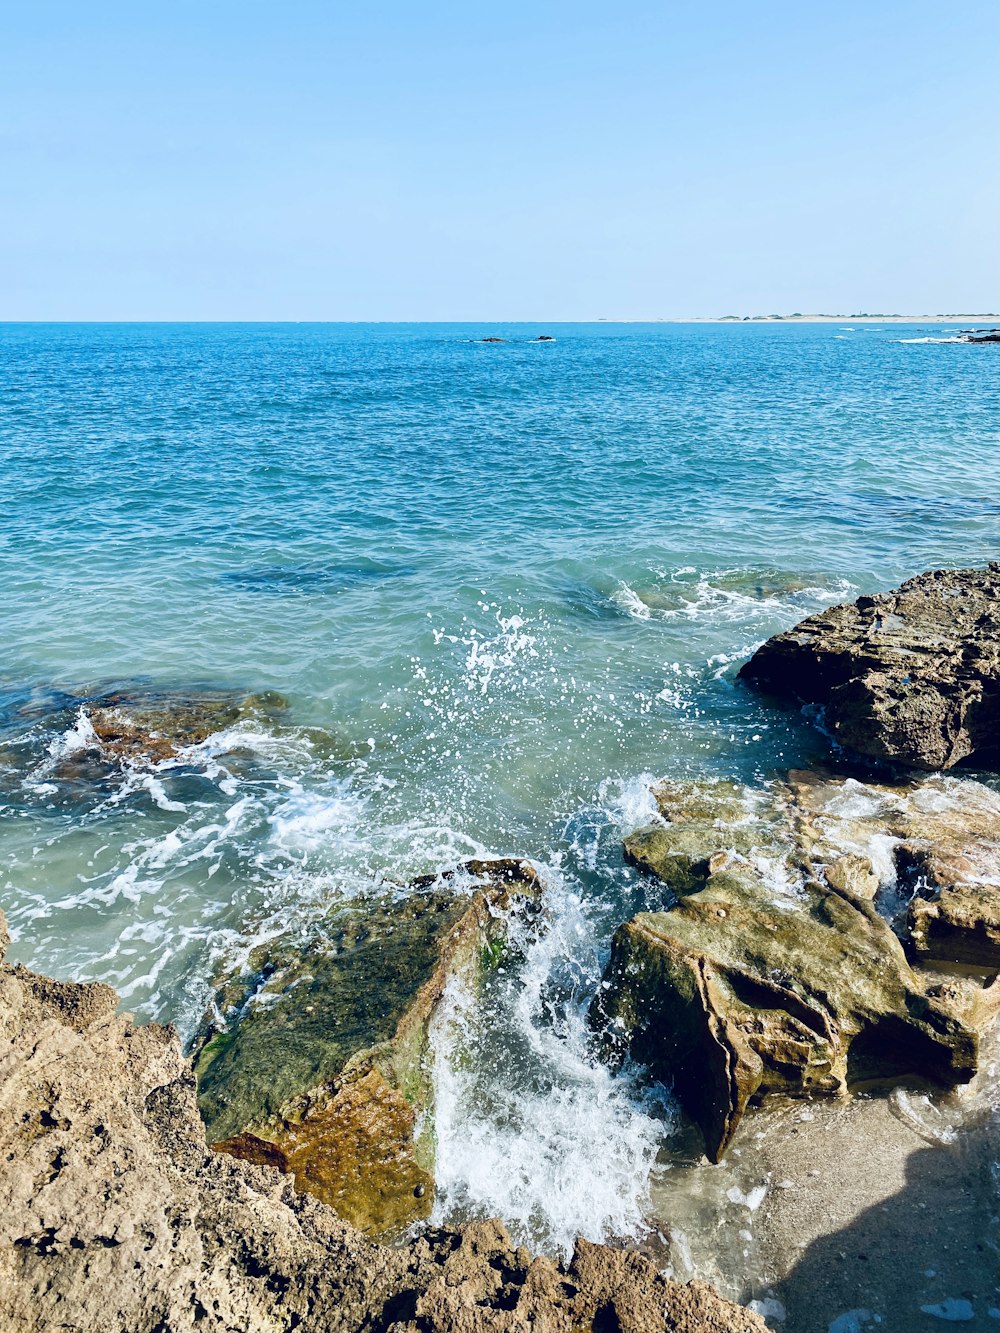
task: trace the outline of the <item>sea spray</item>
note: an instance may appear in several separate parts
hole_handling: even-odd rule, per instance
[[[599,973],[596,935],[579,896],[551,872],[547,873],[545,928],[534,940],[522,941],[523,957],[503,963],[480,998],[454,982],[432,1029],[439,1220],[496,1215],[502,1217],[518,1240],[566,1257],[578,1235],[594,1241],[642,1235],[649,1201],[649,1180],[658,1149],[671,1131],[673,1110],[663,1088],[642,1088],[627,1075],[616,1077],[593,1056],[586,1012]]]

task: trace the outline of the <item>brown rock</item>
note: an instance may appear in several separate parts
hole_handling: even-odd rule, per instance
[[[1000,885],[988,885],[960,883],[938,889],[934,897],[927,899],[916,896],[910,903],[908,919],[911,940],[919,957],[940,962],[951,962],[994,972],[1000,969]]]
[[[0,966],[0,1302],[4,1333],[184,1333],[188,1330],[325,1333],[425,1333],[504,1332],[601,1333],[614,1325],[633,1333],[764,1333],[761,1318],[724,1301],[701,1282],[683,1286],[663,1279],[639,1256],[582,1244],[568,1269],[514,1247],[499,1223],[429,1231],[395,1250],[369,1242],[322,1203],[293,1190],[286,1175],[207,1150],[196,1104],[193,1077],[172,1028],[136,1026],[116,1012],[108,987],[57,983],[18,968]]]
[[[182,747],[199,744],[213,734],[262,709],[272,713],[286,706],[278,695],[254,696],[222,691],[181,692],[177,691],[141,692],[123,690],[102,695],[90,702],[81,703],[81,708],[93,732],[95,746],[105,755],[120,762],[148,764],[176,757]]]
[[[775,1091],[796,1096],[842,1093],[850,1087],[917,1077],[948,1085],[969,1080],[977,1068],[977,1032],[992,1019],[1000,1002],[1000,981],[912,971],[899,941],[872,905],[879,890],[912,883],[921,865],[934,872],[936,891],[911,905],[915,950],[922,959],[988,966],[999,938],[1000,796],[979,783],[940,777],[894,786],[858,782],[823,773],[793,772],[788,780],[752,791],[727,783],[661,783],[652,789],[665,821],[637,831],[624,842],[627,859],[663,880],[677,904],[667,911],[641,913],[616,933],[605,981],[591,1012],[615,1056],[628,1050],[674,1087],[705,1135],[709,1156],[719,1158],[749,1103]],[[981,875],[973,891],[956,887],[954,876]]]
[[[730,869],[710,877],[702,890],[684,897],[670,911],[639,914],[615,933],[607,972],[591,1017],[615,1045],[648,1065],[656,1077],[670,1083],[703,1132],[709,1158],[720,1161],[751,1099],[777,1092],[797,1096],[841,1094],[849,1087],[920,1076],[948,1086],[970,1080],[977,1068],[978,1038],[948,1006],[928,996],[887,924],[865,903],[812,884],[804,888],[800,902],[779,904],[749,870]]]
[[[1000,762],[1000,562],[983,569],[938,570],[913,578],[894,591],[830,608],[766,642],[740,671],[741,678],[771,692],[821,706],[833,735],[845,746],[867,756],[928,769],[944,769],[966,760],[987,768]]]

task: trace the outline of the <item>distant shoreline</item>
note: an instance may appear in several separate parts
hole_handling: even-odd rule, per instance
[[[685,320],[673,319],[662,322],[692,323],[696,322],[719,323],[857,323],[874,324],[897,323],[933,323],[958,321],[981,322],[991,320],[1000,320],[1000,314],[894,315],[881,316],[875,315],[811,315],[728,317],[691,317]]]

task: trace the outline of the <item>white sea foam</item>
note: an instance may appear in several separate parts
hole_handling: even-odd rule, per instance
[[[787,1309],[781,1301],[773,1297],[767,1297],[759,1299],[751,1300],[748,1305],[749,1309],[767,1319],[783,1322],[787,1317]]]
[[[727,1190],[726,1196],[729,1201],[748,1210],[752,1213],[756,1212],[764,1201],[768,1192],[768,1187],[767,1183],[762,1183],[745,1192],[734,1186]]]
[[[52,759],[57,760],[100,743],[89,717],[84,708],[80,708],[74,725],[53,739],[48,746],[48,753]]]
[[[346,780],[330,783],[325,790],[309,789],[300,782],[290,783],[289,796],[268,815],[273,845],[290,854],[300,856],[335,842],[340,850],[356,848],[360,844],[359,825],[366,801]]]
[[[922,337],[908,338],[894,340],[903,344],[934,344],[961,343],[966,341],[964,337],[952,336],[939,337],[926,336]]]
[[[652,614],[651,609],[628,584],[621,582],[618,588],[611,596],[610,600],[626,614],[637,620],[649,620]]]
[[[652,571],[664,582],[670,585],[669,593],[661,586],[640,591],[623,580],[610,597],[611,602],[632,618],[644,621],[696,621],[711,624],[760,623],[764,613],[769,619],[782,612],[785,618],[801,617],[804,612],[822,607],[856,592],[856,586],[841,578],[828,586],[814,585],[783,589],[778,582],[764,593],[754,589],[752,572],[740,569],[715,570],[697,574],[692,568],[672,571],[660,570]],[[769,584],[768,576],[763,576],[762,583]]]
[[[498,609],[494,608],[498,632],[491,637],[484,637],[474,630],[461,640],[467,649],[464,677],[466,686],[484,697],[488,696],[496,675],[519,665],[526,659],[537,658],[536,636],[527,630],[524,618],[517,614],[504,617]]]
[[[519,1239],[567,1256],[577,1236],[595,1240],[637,1235],[643,1230],[649,1179],[657,1149],[670,1124],[664,1093],[641,1095],[627,1077],[615,1077],[591,1052],[586,1010],[598,966],[594,933],[578,895],[550,875],[546,924],[540,937],[525,941],[525,962],[509,976],[496,978],[497,993],[483,1006],[454,982],[433,1025],[437,1199],[435,1217],[500,1215]],[[580,968],[590,973],[591,982],[580,987]]]

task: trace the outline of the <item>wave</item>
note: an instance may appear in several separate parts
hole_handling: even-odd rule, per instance
[[[935,344],[964,343],[968,339],[958,336],[947,336],[943,337],[923,336],[925,337],[906,338],[893,340],[898,343],[903,344]]]
[[[519,1241],[568,1257],[578,1236],[597,1241],[642,1235],[650,1205],[649,1184],[658,1149],[673,1129],[675,1112],[665,1089],[641,1086],[626,1074],[616,1077],[592,1052],[587,1010],[600,976],[598,931],[574,885],[551,867],[545,869],[548,910],[542,935],[522,942],[524,963],[495,978],[485,1004],[454,982],[433,1025],[437,1196],[435,1220],[500,1215]]]
[[[716,623],[761,621],[762,613],[782,613],[797,617],[844,599],[857,592],[856,586],[843,578],[826,585],[813,584],[778,574],[742,569],[709,571],[691,578],[696,571],[685,569],[666,574],[654,585],[639,590],[623,580],[609,599],[624,614],[636,620],[682,621],[695,620]]]

